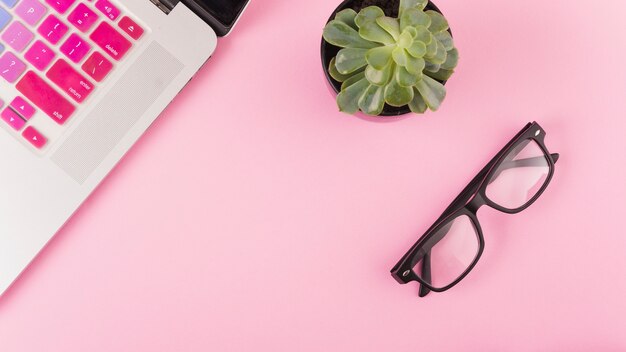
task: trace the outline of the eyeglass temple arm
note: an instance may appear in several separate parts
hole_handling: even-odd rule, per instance
[[[504,171],[509,169],[527,167],[538,167],[545,166],[545,156],[537,156],[537,157],[515,160],[508,160],[502,163],[490,181],[495,181],[500,174]],[[551,156],[555,164],[559,158],[559,153],[552,153]]]
[[[430,284],[432,282],[431,279],[431,253],[429,250],[424,256],[422,260],[422,264],[421,277],[422,279]],[[430,291],[424,284],[420,284],[419,289],[419,294],[418,292],[419,297],[423,297],[427,295]]]
[[[449,215],[460,206],[465,205],[467,201],[474,194],[489,170],[498,159],[495,158],[476,176],[447,208],[436,222],[439,222]],[[513,168],[524,167],[533,167],[545,165],[545,157],[543,156],[529,158],[509,161],[505,161],[498,173],[493,178],[494,181],[502,171]],[[431,283],[431,266],[430,264],[431,254],[430,249],[422,259],[421,277],[425,282]],[[425,297],[431,290],[424,285],[420,284],[419,291],[419,297]],[[438,239],[434,239],[433,246],[441,240],[450,230],[451,226],[447,226],[447,228],[442,229],[441,234]],[[555,164],[558,160],[560,155],[552,152],[551,157]]]

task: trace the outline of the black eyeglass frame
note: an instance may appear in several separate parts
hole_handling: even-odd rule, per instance
[[[484,236],[477,215],[478,209],[485,205],[505,213],[512,214],[518,213],[524,210],[534,203],[543,193],[551,181],[559,154],[550,154],[544,142],[546,133],[537,122],[533,122],[528,124],[499,151],[494,157],[471,181],[446,209],[438,219],[398,262],[391,270],[392,277],[401,284],[405,284],[414,281],[420,282],[419,296],[423,297],[431,291],[442,292],[451,288],[465,278],[478,262],[484,250]],[[531,199],[519,208],[509,209],[497,204],[488,198],[486,191],[489,181],[512,150],[528,140],[534,140],[544,153],[545,158],[549,165],[549,173],[543,185]],[[467,215],[472,222],[477,233],[479,246],[475,259],[459,277],[447,286],[440,288],[431,285],[429,277],[422,278],[422,276],[430,276],[429,252],[420,251],[424,245],[444,227],[450,225],[451,221],[462,215]],[[417,275],[414,271],[414,266],[423,259],[422,271],[429,275]]]

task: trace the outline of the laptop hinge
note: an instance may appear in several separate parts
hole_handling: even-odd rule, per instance
[[[169,14],[179,2],[179,0],[149,0],[166,14]]]

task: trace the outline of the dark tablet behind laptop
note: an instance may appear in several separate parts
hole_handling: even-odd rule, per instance
[[[247,0],[182,0],[182,2],[190,8],[214,29],[218,36],[224,36],[228,34],[239,18],[249,1]]]

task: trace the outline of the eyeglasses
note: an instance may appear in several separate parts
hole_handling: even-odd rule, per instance
[[[391,274],[399,283],[404,284],[414,281],[420,282],[419,296],[423,297],[431,291],[440,292],[446,291],[462,280],[477,263],[484,249],[484,237],[476,214],[479,208],[485,205],[505,213],[514,214],[522,211],[534,203],[547,187],[552,178],[559,154],[550,154],[544,144],[545,131],[535,122],[526,125],[479,173],[465,188],[448,207],[439,218],[391,270]]]

